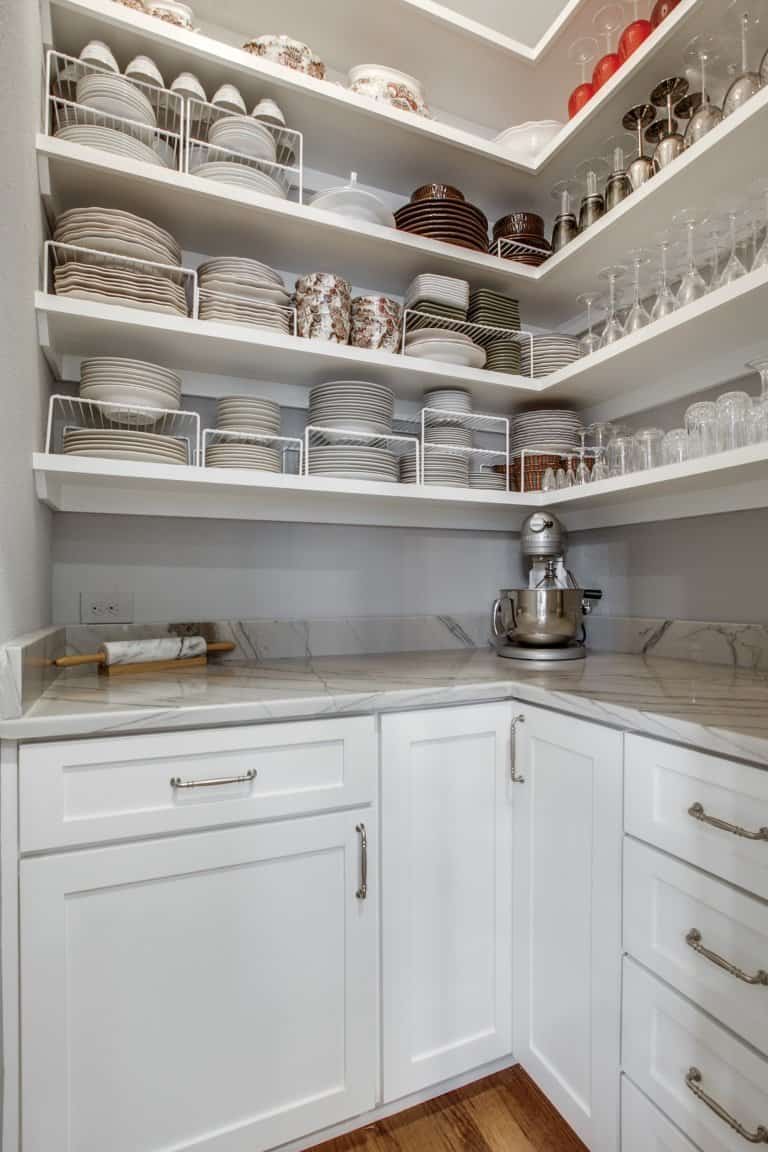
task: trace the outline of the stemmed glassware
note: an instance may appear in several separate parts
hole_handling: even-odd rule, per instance
[[[625,27],[620,38],[618,49],[620,59],[623,63],[631,56],[650,35],[652,31],[652,26],[650,20],[639,17],[640,0],[631,0],[633,8],[633,21]]]
[[[553,252],[557,252],[578,235],[578,227],[574,209],[579,189],[578,182],[566,179],[560,181],[554,185],[551,194],[558,204],[558,213],[554,221],[552,237],[552,246]]]
[[[677,296],[670,288],[668,278],[669,269],[668,267],[669,255],[673,242],[669,232],[664,232],[659,237],[660,261],[660,272],[659,289],[651,313],[651,320],[656,321],[674,312],[678,306]]]
[[[651,322],[651,318],[641,298],[640,275],[641,267],[648,263],[650,258],[647,250],[640,248],[631,250],[628,254],[632,260],[633,278],[633,296],[632,303],[625,322],[624,331],[628,335],[646,326]]]
[[[747,270],[737,251],[738,245],[737,224],[739,216],[739,211],[732,207],[727,213],[730,252],[726,263],[721,272],[717,281],[717,286],[721,287],[731,283],[746,274]]]
[[[691,106],[690,117],[684,137],[686,147],[696,142],[719,124],[722,119],[722,110],[711,102],[708,79],[709,69],[718,59],[718,42],[711,33],[700,33],[691,40],[686,49],[684,57],[687,65],[695,71],[700,85],[699,102],[693,107],[697,93],[684,98],[675,108],[675,115],[686,116],[685,102],[689,101]]]
[[[600,188],[600,184],[606,177],[608,173],[608,164],[600,157],[595,157],[579,164],[576,170],[577,178],[585,189],[585,194],[581,202],[579,216],[579,233],[583,232],[604,215],[605,211],[605,200]]]
[[[677,123],[673,115],[673,104],[682,99],[688,92],[688,81],[683,77],[669,77],[658,84],[649,96],[653,106],[666,109],[666,122],[662,119],[650,127],[646,132],[646,139],[656,145],[653,156],[654,170],[659,171],[678,157],[685,148],[683,136],[677,132]]]
[[[651,104],[640,104],[631,108],[623,117],[622,124],[625,130],[636,133],[637,147],[637,155],[627,169],[627,175],[633,190],[637,190],[654,175],[654,170],[652,160],[644,154],[644,131],[653,121],[655,117],[655,107]]]
[[[764,237],[762,243],[757,249],[752,264],[752,270],[763,268],[768,266],[768,181],[764,181],[762,189],[762,198],[764,219],[763,224],[765,231]]]
[[[619,3],[609,3],[598,10],[593,19],[593,25],[599,34],[605,38],[605,53],[598,61],[594,69],[592,79],[595,93],[620,69],[622,61],[619,55],[612,46],[615,33],[622,27],[625,18],[623,6]]]
[[[601,340],[597,333],[593,332],[593,325],[592,312],[594,304],[599,300],[601,295],[599,292],[592,291],[580,294],[577,298],[578,302],[586,307],[587,317],[587,330],[581,339],[580,343],[582,351],[582,355],[589,355],[597,350],[601,345]]]
[[[761,381],[761,393],[759,397],[753,399],[753,408],[751,417],[752,425],[750,439],[752,443],[758,443],[768,440],[768,357],[761,357],[750,362],[745,366],[759,373]]]
[[[627,174],[627,168],[626,155],[628,138],[624,136],[612,136],[607,143],[608,160],[610,171],[605,191],[605,210],[610,211],[631,194],[632,187]]]
[[[616,309],[617,300],[616,291],[617,282],[626,274],[627,268],[622,265],[614,265],[602,269],[599,274],[600,278],[608,281],[609,299],[608,311],[601,338],[601,347],[606,347],[620,339],[624,334],[624,329],[618,317]]]
[[[686,231],[686,241],[687,263],[678,288],[677,301],[679,307],[689,304],[699,299],[707,293],[708,287],[696,264],[695,255],[695,231],[698,221],[694,212],[690,209],[684,209],[673,218],[674,222],[683,226]]]
[[[581,80],[577,87],[571,92],[568,102],[568,114],[570,120],[587,104],[594,94],[595,89],[591,80],[587,78],[588,68],[596,56],[599,46],[597,39],[593,37],[581,37],[572,43],[568,53],[570,61],[578,65],[581,71]]]
[[[711,248],[711,266],[708,291],[713,291],[719,286],[720,270],[720,245],[722,233],[722,226],[720,221],[715,215],[704,219],[701,225],[702,231],[709,241]]]
[[[749,35],[759,22],[759,17],[750,7],[747,0],[733,0],[728,10],[737,14],[739,22],[740,42],[740,66],[732,66],[730,71],[735,75],[726,93],[723,104],[723,116],[727,117],[737,110],[741,105],[758,92],[762,85],[761,73],[749,69]]]

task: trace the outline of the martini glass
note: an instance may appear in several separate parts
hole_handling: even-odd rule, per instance
[[[601,347],[606,347],[620,339],[624,334],[624,328],[617,315],[617,283],[625,275],[627,270],[624,265],[613,265],[602,269],[599,273],[600,278],[608,282],[609,301],[608,310],[601,338]]]
[[[690,209],[684,209],[673,217],[673,222],[685,228],[687,261],[678,290],[677,298],[679,307],[689,304],[699,299],[707,293],[708,289],[706,282],[697,267],[695,257],[695,230],[699,222],[694,212]]]
[[[673,247],[673,239],[669,232],[660,233],[658,240],[660,253],[660,268],[659,289],[650,315],[652,322],[661,319],[675,311],[678,306],[678,299],[669,284],[669,266],[670,252]]]
[[[629,335],[648,325],[651,321],[651,317],[642,301],[640,281],[641,268],[649,262],[650,256],[647,250],[643,248],[635,248],[628,253],[632,262],[633,278],[633,297],[631,306],[627,315],[624,328],[625,334]]]
[[[700,89],[700,99],[693,108],[693,95],[687,98],[692,106],[685,134],[685,142],[687,147],[700,139],[720,123],[723,115],[721,108],[711,102],[709,83],[711,70],[719,58],[717,38],[710,33],[701,33],[693,38],[686,47],[684,58],[686,63],[696,76]],[[687,119],[684,105],[686,97],[675,107],[675,114]]]
[[[599,47],[598,41],[593,37],[581,37],[571,44],[568,55],[571,62],[579,65],[581,72],[581,80],[578,86],[572,91],[568,101],[568,111],[569,119],[573,118],[591,99],[595,91],[592,81],[588,77],[588,70],[589,66],[595,58]]]
[[[577,301],[585,306],[587,315],[586,321],[587,329],[580,342],[582,355],[589,355],[596,351],[601,345],[601,339],[593,330],[593,319],[592,315],[594,304],[601,298],[601,293],[593,291],[582,293],[577,297]]]
[[[648,37],[652,31],[650,20],[639,17],[640,0],[632,0],[633,12],[633,21],[625,27],[619,41],[618,52],[621,62],[624,63],[640,46]]]
[[[759,23],[759,16],[747,0],[734,0],[729,7],[729,13],[737,15],[739,23],[740,65],[732,68],[734,76],[724,98],[723,107],[723,117],[729,116],[757,92],[762,86],[761,73],[749,69],[749,57],[750,37]]]
[[[605,41],[605,51],[593,70],[592,81],[595,93],[620,69],[622,61],[618,53],[614,48],[615,35],[622,26],[625,19],[624,9],[622,3],[609,3],[598,10],[593,20],[593,25],[598,33]]]
[[[653,165],[651,159],[644,155],[644,130],[654,121],[655,111],[653,104],[640,104],[631,108],[623,117],[622,124],[625,130],[636,133],[637,147],[637,155],[627,168],[627,175],[633,190],[637,190],[654,175]]]

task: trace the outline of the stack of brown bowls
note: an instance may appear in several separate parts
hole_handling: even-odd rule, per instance
[[[412,195],[410,202],[395,213],[397,227],[401,230],[484,252],[488,251],[488,221],[481,210],[467,201],[459,190],[451,186],[438,184],[420,186]]]
[[[493,240],[490,248],[491,254],[498,254],[507,259],[534,267],[538,266],[552,253],[551,245],[544,235],[544,222],[541,216],[528,212],[514,212],[504,216],[497,221],[493,230]],[[499,252],[498,241],[509,241],[509,244],[502,244]]]

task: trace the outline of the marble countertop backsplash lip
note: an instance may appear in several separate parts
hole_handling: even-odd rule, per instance
[[[254,661],[226,662],[175,674],[122,677],[113,681],[91,670],[71,670],[57,677],[21,718],[0,721],[0,738],[12,740],[65,739],[394,711],[511,699],[554,709],[578,717],[768,767],[768,671],[718,664],[705,665],[637,653],[592,653],[585,660],[544,668],[499,659],[493,651],[465,646],[453,650]]]

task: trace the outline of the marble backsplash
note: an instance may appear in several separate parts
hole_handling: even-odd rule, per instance
[[[425,616],[344,618],[289,620],[262,619],[110,626],[78,625],[48,629],[0,647],[0,718],[12,719],[22,715],[57,674],[50,661],[59,654],[95,651],[102,641],[153,638],[164,635],[204,634],[209,640],[231,640],[236,646],[233,652],[217,659],[257,662],[287,658],[306,659],[334,656],[475,649],[490,646],[487,613]],[[745,624],[602,616],[597,612],[587,622],[588,647],[595,651],[634,654],[768,671],[768,623]]]

